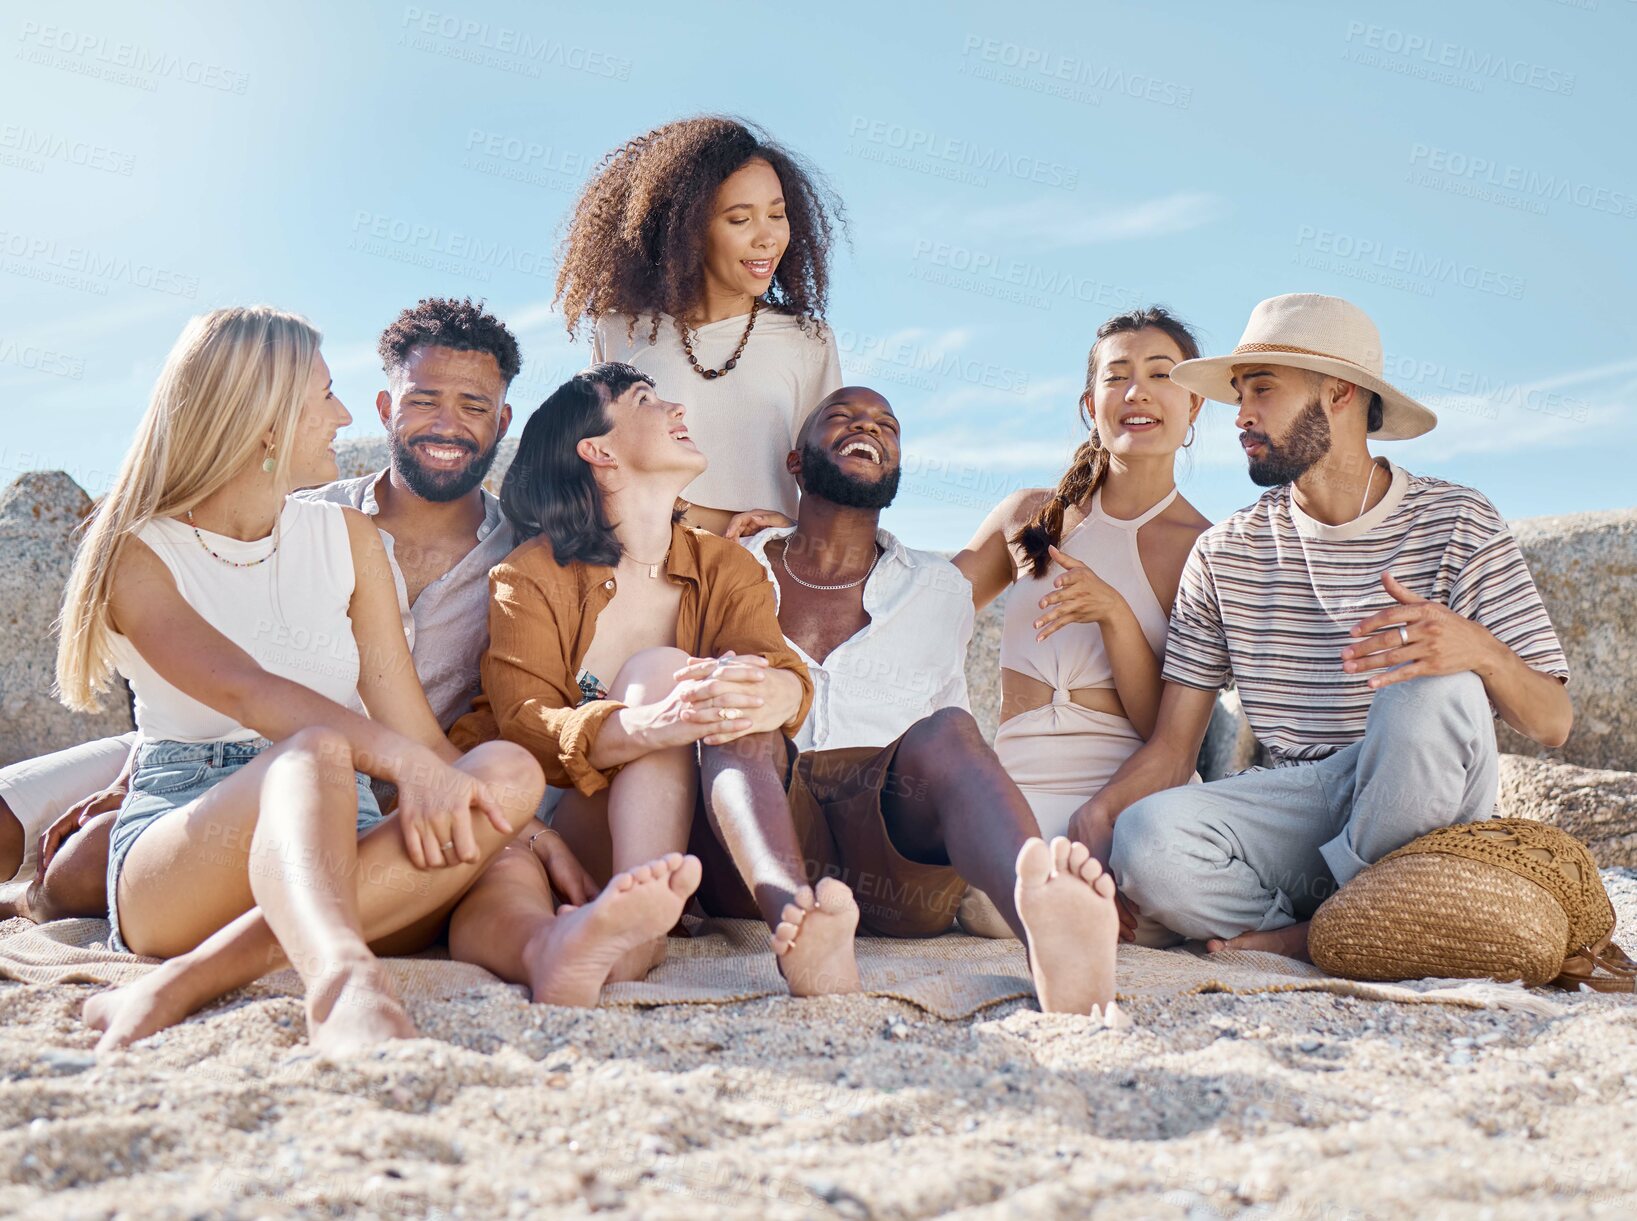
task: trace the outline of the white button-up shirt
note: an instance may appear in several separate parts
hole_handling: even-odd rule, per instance
[[[946,706],[969,710],[964,663],[975,620],[971,584],[949,561],[933,553],[905,548],[889,531],[877,530],[882,555],[863,587],[863,606],[871,621],[858,633],[836,647],[820,665],[793,641],[789,642],[810,670],[815,690],[811,710],[794,741],[801,751],[890,744],[919,720]],[[768,570],[778,599],[779,586],[765,552],[769,543],[794,532],[789,528],[762,531],[741,542]]]

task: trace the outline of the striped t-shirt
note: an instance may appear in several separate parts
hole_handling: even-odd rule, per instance
[[[1413,475],[1388,462],[1393,477],[1386,497],[1356,521],[1333,527],[1314,520],[1296,506],[1289,485],[1278,487],[1201,535],[1187,561],[1171,618],[1163,672],[1164,680],[1211,691],[1233,679],[1254,734],[1279,764],[1318,759],[1362,739],[1373,692],[1366,683],[1377,671],[1344,672],[1341,650],[1354,642],[1349,632],[1361,619],[1396,604],[1381,585],[1382,573],[1389,572],[1408,589],[1481,624],[1532,668],[1568,680],[1567,660],[1514,538],[1496,508],[1479,492],[1441,479]]]

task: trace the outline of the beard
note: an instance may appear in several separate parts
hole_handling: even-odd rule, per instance
[[[392,465],[408,489],[419,498],[434,503],[446,503],[461,499],[482,483],[497,456],[498,440],[485,452],[479,453],[475,444],[464,440],[419,438],[406,442],[394,433],[389,437]],[[428,443],[465,450],[474,455],[464,468],[446,471],[430,469],[422,465],[416,450],[418,445]]]
[[[800,452],[803,494],[823,499],[844,507],[871,510],[879,510],[888,507],[894,499],[900,483],[901,468],[893,468],[874,481],[848,475],[824,450],[809,441]]]
[[[1248,430],[1242,436],[1261,442],[1265,448],[1262,457],[1249,459],[1249,476],[1257,486],[1270,487],[1292,483],[1325,457],[1331,448],[1332,436],[1327,415],[1316,397],[1302,411],[1276,445],[1266,434]]]

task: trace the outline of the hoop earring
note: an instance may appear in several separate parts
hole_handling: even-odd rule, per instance
[[[274,455],[274,448],[270,443],[267,448],[267,452],[263,462],[261,465],[264,472],[270,474],[275,472],[277,465]]]
[[[1195,424],[1190,423],[1186,441],[1184,443],[1183,448],[1190,448],[1194,442],[1196,434]]]

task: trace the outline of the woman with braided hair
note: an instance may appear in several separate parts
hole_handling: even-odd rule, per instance
[[[1114,316],[1099,327],[1089,357],[1080,415],[1091,431],[1056,488],[1015,492],[993,510],[955,563],[971,580],[979,608],[1009,589],[1001,645],[1002,710],[995,751],[1030,803],[1044,837],[1063,835],[1075,810],[1094,796],[1154,728],[1170,608],[1192,544],[1211,523],[1179,495],[1174,475],[1176,452],[1188,444],[1203,400],[1171,382],[1168,370],[1199,351],[1189,328],[1162,308],[1150,307]]]
[[[794,518],[798,491],[784,464],[804,415],[842,383],[835,342],[824,324],[832,233],[842,208],[816,173],[760,131],[733,118],[706,116],[669,122],[605,156],[577,203],[562,249],[556,289],[572,336],[586,320],[593,325],[593,361],[634,364],[663,394],[688,404],[690,428],[710,466],[685,489],[688,523],[722,535],[739,511],[769,508]]]

